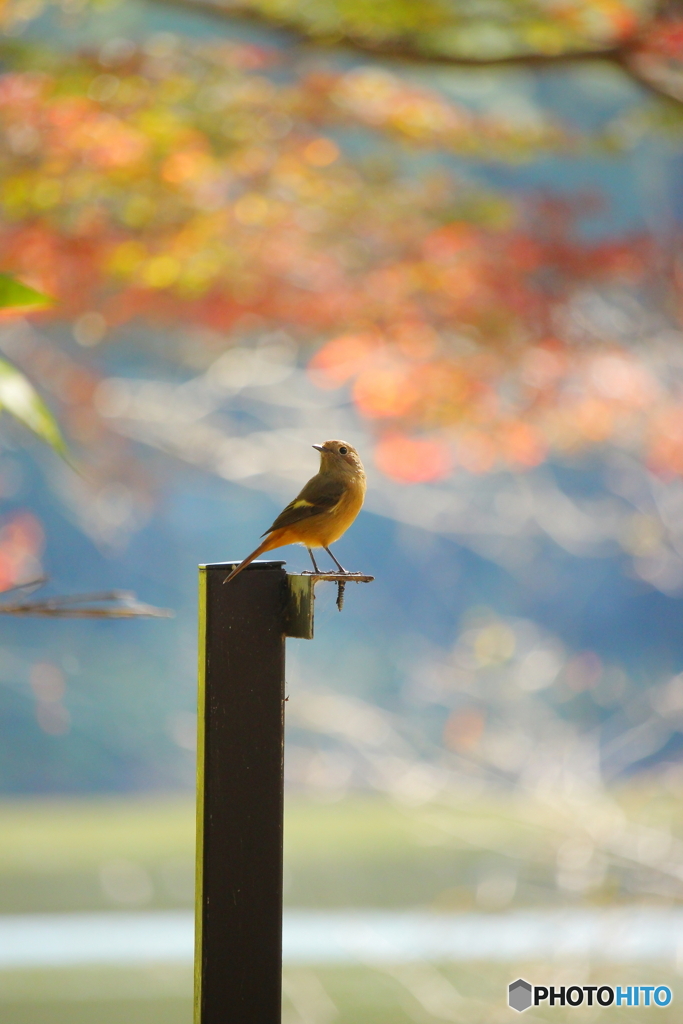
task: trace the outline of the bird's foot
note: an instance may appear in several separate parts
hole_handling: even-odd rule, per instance
[[[345,575],[350,576],[360,575],[359,573],[344,569],[345,568],[334,568],[330,570],[302,570],[301,575],[333,576]]]

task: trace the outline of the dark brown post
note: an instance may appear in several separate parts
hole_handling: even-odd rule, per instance
[[[253,563],[228,585],[222,583],[235,563],[219,563],[200,567],[199,710],[195,986],[195,1024],[281,1024],[283,764],[284,733],[283,726],[286,576],[281,560]]]
[[[236,561],[200,566],[199,615],[199,690],[198,715],[196,932],[195,959],[195,1024],[281,1024],[283,791],[285,636],[312,639],[314,624],[314,590],[317,582],[370,582],[372,577],[361,574],[286,574],[281,561],[255,561],[227,585],[223,583]]]

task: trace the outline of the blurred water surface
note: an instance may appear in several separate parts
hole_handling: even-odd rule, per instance
[[[285,965],[393,963],[431,961],[493,960],[507,962],[537,959],[586,957],[599,962],[677,962],[683,953],[683,911],[671,909],[633,908],[594,910],[518,911],[503,915],[368,911],[287,911],[284,916],[283,955]],[[118,912],[107,913],[0,916],[0,970],[86,965],[138,965],[170,962],[193,963],[194,915],[190,911]]]

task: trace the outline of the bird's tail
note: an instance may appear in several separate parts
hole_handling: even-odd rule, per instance
[[[245,568],[256,558],[261,554],[275,546],[272,542],[272,536],[268,536],[265,540],[236,567],[232,571],[223,581],[224,584],[231,580]]]

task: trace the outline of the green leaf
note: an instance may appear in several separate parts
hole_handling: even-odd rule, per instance
[[[10,309],[15,308],[19,309],[42,308],[50,305],[52,301],[49,297],[24,284],[7,274],[0,274],[0,309]]]
[[[53,415],[28,379],[12,364],[0,357],[0,408],[5,410],[34,433],[38,437],[63,456],[67,457],[67,449],[58,425]]]

